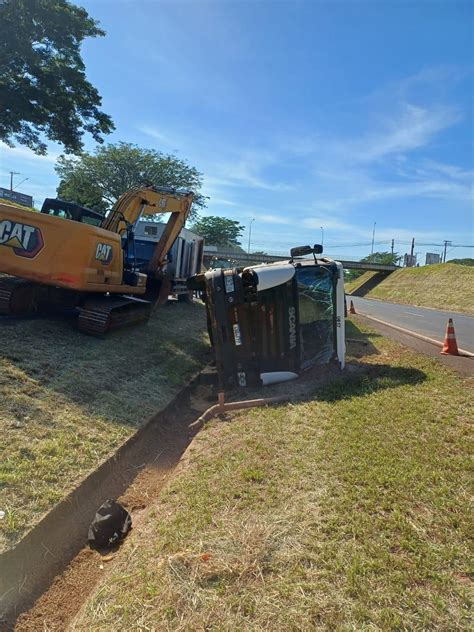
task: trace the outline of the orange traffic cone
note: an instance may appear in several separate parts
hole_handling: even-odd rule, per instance
[[[349,313],[352,314],[356,314],[356,311],[352,300],[351,299]]]
[[[441,353],[444,354],[455,355],[459,355],[455,333],[453,322],[453,318],[449,318],[446,330],[445,338],[443,347]]]

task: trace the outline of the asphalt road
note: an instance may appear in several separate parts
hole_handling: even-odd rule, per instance
[[[365,298],[347,296],[348,304],[352,299],[357,313],[373,317],[442,342],[444,338],[448,317],[453,319],[458,347],[468,351],[474,353],[474,317],[455,312],[451,313],[442,311],[369,299]]]

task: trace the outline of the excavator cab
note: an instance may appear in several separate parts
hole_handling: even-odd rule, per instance
[[[58,198],[46,198],[41,209],[41,213],[87,224],[95,226],[100,226],[104,218],[104,216],[96,211],[81,206],[75,203],[62,200]]]

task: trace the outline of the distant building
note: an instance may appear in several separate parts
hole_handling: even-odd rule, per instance
[[[31,208],[33,207],[33,197],[16,191],[12,191],[6,188],[0,187],[0,199],[4,198],[3,199],[15,202],[15,203]]]
[[[415,253],[415,255],[411,255],[406,253],[404,256],[404,266],[407,267],[416,267],[417,263],[417,258]]]
[[[441,263],[441,255],[436,253],[426,253],[426,259],[425,263],[426,265],[437,264]]]

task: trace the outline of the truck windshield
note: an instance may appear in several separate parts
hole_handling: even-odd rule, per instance
[[[316,266],[304,266],[296,269],[296,278],[298,286],[299,314],[301,337],[301,365],[303,369],[316,364],[328,362],[334,354],[334,289],[335,285],[332,270],[327,267]]]

